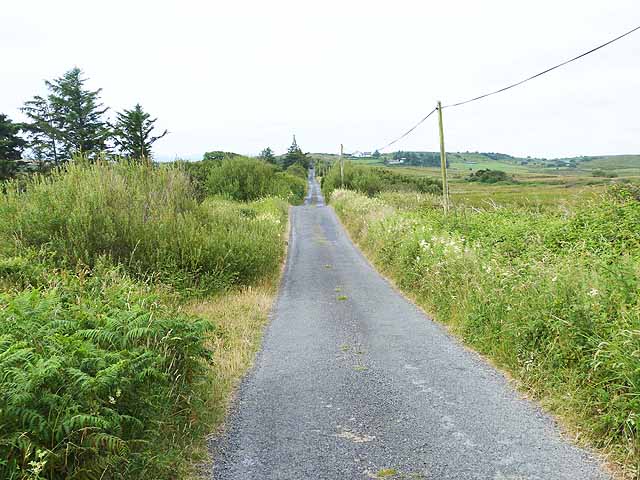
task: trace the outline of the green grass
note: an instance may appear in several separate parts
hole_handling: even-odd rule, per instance
[[[13,247],[14,252],[26,248],[44,249],[51,253],[57,265],[74,267],[78,265],[93,267],[102,256],[122,266],[130,273],[142,279],[153,278],[187,293],[205,294],[249,282],[276,268],[283,248],[278,235],[287,216],[285,201],[267,198],[247,205],[221,200],[208,200],[202,204],[197,201],[188,178],[177,168],[162,168],[151,171],[141,165],[91,165],[71,164],[64,170],[55,171],[48,177],[32,177],[0,198],[0,239],[5,248]]]
[[[509,371],[532,396],[563,417],[567,425],[579,432],[582,439],[603,450],[633,478],[640,476],[640,267],[640,193],[637,188],[619,186],[601,194],[590,193],[574,201],[535,209],[503,196],[502,205],[457,205],[446,218],[434,197],[412,193],[388,193],[372,198],[351,191],[334,191],[332,204],[351,234],[376,265],[440,321],[449,325],[465,342],[492,359],[499,366]]]
[[[284,251],[283,233],[287,222],[287,204],[280,198],[267,197],[245,203],[213,197],[201,201],[189,177],[178,167],[150,167],[132,163],[91,164],[79,159],[45,177],[35,176],[8,185],[0,200],[0,478],[34,480],[80,478],[129,479],[170,479],[187,477],[195,448],[217,423],[233,382],[255,349],[260,324],[247,319],[236,341],[205,311],[194,307],[191,302],[207,303],[213,293],[229,300],[238,287],[249,287],[277,275]],[[263,296],[243,295],[236,312],[260,310]],[[229,175],[230,199],[241,182]],[[222,365],[229,357],[237,367],[222,371]],[[261,179],[249,178],[246,184],[259,185]],[[212,369],[209,363],[213,359],[221,364]],[[192,314],[185,314],[185,300]]]
[[[517,179],[525,181],[574,181],[583,182],[588,181],[592,174],[593,170],[600,169],[608,173],[613,173],[622,178],[629,178],[640,182],[640,155],[609,155],[594,157],[576,157],[572,159],[544,159],[515,157],[495,159],[481,153],[461,152],[448,152],[449,172],[453,178],[461,178],[481,169],[487,169],[504,171]],[[401,165],[389,167],[404,173],[423,175],[439,175],[439,167],[414,167]],[[368,159],[351,159],[358,164],[375,164],[382,165],[382,160]],[[555,166],[558,160],[567,162],[574,161],[575,168],[564,166]],[[327,161],[334,161],[337,157],[314,154],[318,158]],[[390,157],[389,153],[384,157]]]

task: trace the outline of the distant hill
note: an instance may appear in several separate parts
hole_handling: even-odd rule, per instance
[[[602,171],[622,177],[640,176],[640,154],[592,156],[585,156],[558,158],[520,157],[498,152],[448,152],[447,157],[450,169],[464,171],[473,171],[484,169],[501,170],[513,174],[546,173],[589,176],[595,171]],[[413,151],[397,151],[399,152],[383,153],[379,158],[367,157],[354,157],[346,156],[349,160],[374,165],[386,165],[392,167],[418,166],[423,167],[439,167],[439,152]],[[329,161],[337,160],[339,156],[334,154],[314,153],[313,157]]]

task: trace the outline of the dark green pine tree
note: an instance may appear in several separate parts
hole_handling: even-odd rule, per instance
[[[263,150],[262,151],[259,157],[261,159],[269,163],[275,164],[276,163],[274,154],[270,147],[268,147]]]
[[[26,141],[19,136],[21,125],[14,123],[6,114],[0,114],[0,181],[14,176],[20,166],[23,151],[26,145]]]
[[[28,145],[30,152],[30,156],[42,164],[52,164],[56,165],[62,162],[62,134],[60,130],[60,118],[56,118],[51,105],[47,99],[40,96],[36,96],[31,100],[27,101],[21,110],[28,117],[29,122],[24,125]]]
[[[309,160],[306,154],[302,152],[297,143],[295,135],[293,137],[293,141],[283,159],[283,168],[286,169],[295,163],[299,163],[305,168],[309,168]]]
[[[44,82],[51,93],[48,98],[54,117],[54,123],[58,126],[62,141],[62,152],[65,158],[70,158],[75,154],[85,154],[91,158],[106,150],[106,141],[111,135],[111,131],[104,117],[105,112],[109,109],[100,102],[100,94],[103,89],[89,90],[85,88],[86,79],[78,67],[72,69],[56,80]]]
[[[136,104],[132,110],[127,110],[117,113],[117,120],[114,129],[114,140],[118,148],[120,154],[128,158],[146,162],[150,162],[152,158],[152,145],[158,140],[164,137],[168,132],[167,130],[156,136],[152,135],[157,118],[152,119],[150,115],[143,110],[140,104]]]

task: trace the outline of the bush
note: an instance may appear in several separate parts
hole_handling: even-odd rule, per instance
[[[577,207],[570,215],[555,211],[539,212],[513,206],[484,211],[476,208],[453,210],[446,218],[438,208],[429,208],[427,201],[421,209],[404,207],[413,203],[413,193],[407,203],[391,196],[391,204],[379,198],[368,198],[354,192],[336,191],[331,201],[337,212],[354,237],[384,271],[392,276],[403,290],[410,292],[439,320],[449,324],[465,341],[519,378],[529,391],[545,399],[546,404],[576,423],[595,445],[614,451],[616,458],[629,464],[636,473],[640,455],[640,376],[640,234],[640,206],[632,186],[618,186],[603,197]]]
[[[0,452],[0,477],[5,479],[132,478],[175,478],[175,456],[180,455],[186,431],[202,414],[203,383],[206,379],[204,365],[211,356],[204,345],[205,334],[210,328],[208,322],[185,316],[167,305],[173,303],[151,287],[131,281],[123,272],[100,263],[93,272],[49,272],[50,286],[38,288],[29,287],[10,294],[0,293]],[[20,259],[13,259],[13,270],[19,270]]]
[[[602,169],[597,169],[592,171],[592,176],[595,177],[616,178],[618,175],[614,172],[608,172]]]
[[[361,165],[356,165],[351,162],[345,162],[344,169],[344,188],[354,190],[371,196],[384,191],[410,191],[434,194],[441,192],[441,187],[437,180],[428,177],[404,175],[395,172],[391,169]],[[339,166],[337,162],[322,179],[322,189],[325,197],[330,198],[331,193],[342,186],[342,180]]]
[[[288,172],[281,172],[279,167],[261,160],[242,157],[234,157],[222,159],[218,161],[207,161],[183,164],[182,166],[191,177],[196,189],[199,198],[202,199],[208,196],[220,196],[227,199],[244,202],[256,200],[269,196],[276,196],[292,204],[301,204],[304,198],[306,189],[306,174],[301,178]]]
[[[471,182],[492,183],[503,182],[507,182],[512,180],[505,172],[497,170],[485,169],[481,169],[477,171],[470,174],[467,180]]]
[[[292,165],[287,168],[286,172],[291,175],[302,178],[304,180],[308,179],[307,178],[307,171],[304,166],[298,163]]]
[[[198,204],[187,176],[176,168],[150,169],[142,165],[124,164],[83,165],[76,162],[46,178],[35,176],[28,180],[25,192],[13,187],[7,195],[0,197],[0,245],[14,245],[14,251],[32,247],[52,252],[57,265],[74,267],[79,264],[91,267],[104,255],[115,264],[122,264],[127,271],[141,278],[153,278],[173,285],[186,293],[201,293],[222,290],[235,283],[248,283],[272,270],[280,262],[283,246],[280,238],[286,216],[286,205],[282,201],[268,200],[242,207],[224,201],[216,209],[215,202]]]

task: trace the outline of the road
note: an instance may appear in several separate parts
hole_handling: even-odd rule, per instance
[[[280,291],[254,367],[242,384],[224,435],[213,443],[214,458],[213,477],[221,480],[284,479],[366,479],[370,478],[531,480],[536,479],[609,479],[593,456],[564,440],[554,422],[534,404],[521,398],[500,373],[469,351],[398,292],[374,270],[349,239],[330,207],[325,206],[317,183],[311,179],[307,204],[292,209],[289,253]]]

